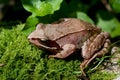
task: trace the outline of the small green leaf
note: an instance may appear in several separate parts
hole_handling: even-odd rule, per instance
[[[118,28],[114,28],[116,29],[112,32],[111,36],[113,37],[120,36],[120,22],[118,26],[116,27]]]
[[[57,9],[58,11],[60,7],[60,3],[61,4],[63,0],[43,0],[45,1],[41,0],[28,0],[30,1],[26,0],[22,0],[23,7],[28,11],[32,13],[32,15],[37,16],[44,16],[48,14],[53,14]]]
[[[82,20],[86,21],[93,24],[94,23],[90,17],[86,14],[82,12],[77,12],[77,18],[81,19]]]
[[[32,15],[28,17],[26,21],[26,24],[27,28],[30,27],[32,27],[36,25],[39,21],[39,20],[36,16],[32,16]]]
[[[102,30],[110,33],[111,37],[115,37],[119,35],[120,35],[120,33],[117,32],[120,32],[120,30],[117,29],[120,27],[120,23],[119,23],[118,19],[108,12],[106,11],[98,11],[97,16],[98,20],[97,25],[102,28]]]
[[[34,30],[37,23],[39,23],[39,19],[37,17],[30,15],[32,16],[29,16],[27,20],[25,25],[24,30],[23,32],[27,35]]]
[[[112,8],[115,12],[120,13],[120,0],[109,0],[109,2]]]

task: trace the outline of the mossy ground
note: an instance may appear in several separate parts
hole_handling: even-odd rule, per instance
[[[48,56],[49,53],[47,53],[30,44],[27,39],[27,36],[23,33],[22,29],[24,25],[22,24],[8,29],[4,27],[0,27],[0,64],[4,64],[4,66],[1,66],[0,69],[0,80],[78,80],[77,77],[81,72],[79,68],[80,63],[81,63],[80,59],[76,59],[70,58],[66,60],[67,59],[52,59],[54,58],[49,59]],[[116,76],[113,74],[106,73],[104,72],[100,72],[98,69],[96,72],[88,74],[89,75],[91,80],[111,80]]]

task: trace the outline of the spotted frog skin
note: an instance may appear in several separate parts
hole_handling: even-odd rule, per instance
[[[28,36],[28,40],[32,43],[41,48],[43,48],[51,51],[55,54],[53,55],[49,55],[49,58],[53,57],[56,58],[65,58],[77,51],[81,49],[81,53],[80,53],[84,59],[80,66],[80,68],[82,72],[82,76],[85,77],[86,77],[86,75],[84,71],[84,67],[85,69],[88,65],[94,58],[103,56],[104,55],[109,52],[108,51],[110,42],[109,37],[109,33],[105,32],[102,32],[101,29],[94,25],[86,22],[82,20],[74,18],[64,18],[54,23],[50,24],[45,24],[39,23],[37,26],[35,31],[34,31]],[[83,78],[86,80],[87,80],[87,78]]]

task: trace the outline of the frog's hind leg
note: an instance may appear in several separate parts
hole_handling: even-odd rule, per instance
[[[84,60],[80,66],[82,74],[80,77],[84,77],[85,79],[86,75],[85,73],[84,70],[94,58],[104,56],[107,52],[108,54],[110,41],[111,40],[107,39],[104,44],[103,48],[98,52],[93,55],[90,59],[84,59]],[[86,78],[86,80],[87,80],[87,79]]]
[[[105,54],[109,52],[109,48],[110,40],[108,38],[104,44],[103,48],[98,52],[93,55],[85,65],[86,68],[92,60],[97,57],[101,57],[105,55]]]
[[[76,49],[75,45],[73,44],[66,44],[62,47],[63,49],[64,50],[60,51],[61,52],[54,55],[49,55],[49,58],[53,57],[56,58],[65,58],[72,54]]]
[[[93,39],[95,40],[88,40],[85,44],[84,42],[84,46],[82,48],[82,55],[84,59],[84,60],[80,66],[81,72],[82,72],[82,76],[80,76],[80,77],[84,76],[82,77],[86,77],[86,75],[84,71],[84,70],[94,58],[102,56],[106,54],[107,52],[108,54],[108,52],[110,41],[108,38],[107,33],[103,33],[105,32],[101,33],[102,34],[97,36]]]

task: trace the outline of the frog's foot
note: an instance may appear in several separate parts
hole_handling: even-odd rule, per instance
[[[62,47],[63,48],[62,52],[61,50],[59,54],[58,52],[56,55],[49,55],[49,58],[53,57],[56,58],[65,58],[72,54],[75,50],[76,48],[74,44],[67,44]]]

